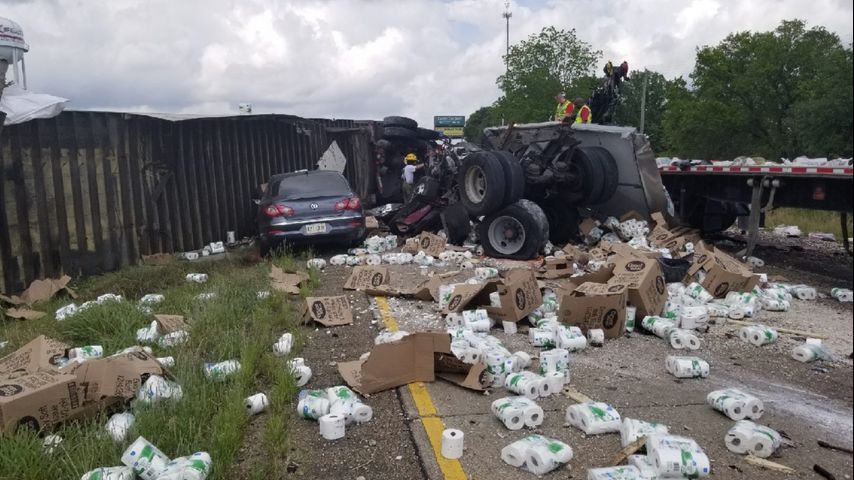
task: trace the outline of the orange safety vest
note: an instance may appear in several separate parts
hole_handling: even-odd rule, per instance
[[[589,124],[592,123],[592,111],[589,106],[583,105],[579,110],[574,123],[585,123]],[[585,122],[582,118],[582,114],[586,111],[587,113],[587,118]]]

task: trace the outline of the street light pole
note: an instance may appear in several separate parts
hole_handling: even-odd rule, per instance
[[[509,22],[512,15],[510,8],[510,0],[505,1],[505,10],[502,15],[506,21],[506,48],[505,65],[507,70],[509,70]]]

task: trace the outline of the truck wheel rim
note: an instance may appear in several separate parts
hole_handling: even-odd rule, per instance
[[[481,203],[486,194],[486,177],[482,167],[474,165],[470,167],[466,173],[465,180],[465,190],[466,196],[472,203]]]
[[[493,248],[498,252],[502,254],[509,255],[517,253],[523,246],[526,239],[526,235],[524,227],[517,219],[507,216],[502,216],[497,218],[491,223],[488,231],[489,241]]]

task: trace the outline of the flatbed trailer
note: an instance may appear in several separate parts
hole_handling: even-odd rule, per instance
[[[755,247],[761,219],[764,213],[778,207],[811,209],[839,212],[843,235],[843,243],[847,252],[851,254],[848,236],[847,218],[854,208],[854,166],[791,165],[770,164],[740,166],[736,165],[694,164],[684,161],[659,167],[661,178],[674,204],[675,214],[683,223],[708,231],[724,230],[733,224],[737,217],[747,216],[747,247],[740,253],[744,256],[750,255]]]

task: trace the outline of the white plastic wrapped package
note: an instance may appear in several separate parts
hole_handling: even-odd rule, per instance
[[[778,332],[774,329],[765,325],[757,324],[756,325],[744,326],[739,331],[739,336],[744,342],[749,343],[755,346],[762,346],[776,342],[778,338]]]
[[[558,468],[562,465],[567,463],[574,457],[570,446],[560,441],[539,435],[532,435],[512,443],[501,450],[501,458],[505,463],[518,468],[524,468],[534,474],[540,476]]]
[[[492,413],[510,430],[518,430],[524,427],[534,428],[542,424],[544,419],[544,411],[534,401],[523,396],[512,396],[502,398],[494,401],[491,406]]]
[[[708,394],[706,398],[707,404],[731,419],[736,421],[748,418],[754,420],[758,420],[764,414],[764,404],[759,398],[737,389],[730,388],[713,391]]]
[[[697,357],[667,356],[665,362],[667,371],[674,376],[678,378],[705,378],[709,376],[710,370],[709,364],[705,361]]]
[[[710,462],[707,456],[693,439],[671,435],[655,435],[648,436],[647,443],[647,454],[661,478],[699,478],[708,476],[711,472]]]
[[[670,432],[666,425],[629,418],[623,418],[620,428],[621,445],[625,448],[632,443],[643,437],[655,434],[666,434]]]
[[[588,402],[584,403],[567,406],[565,421],[571,425],[581,430],[588,435],[594,435],[618,432],[620,429],[622,420],[620,414],[610,405],[600,402]]]
[[[768,458],[779,448],[782,443],[782,437],[778,432],[768,427],[746,420],[742,420],[736,422],[728,432],[725,438],[725,444],[728,450],[738,454],[750,454],[762,458]]]

